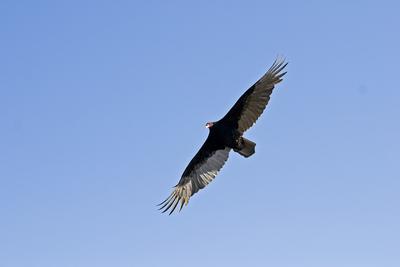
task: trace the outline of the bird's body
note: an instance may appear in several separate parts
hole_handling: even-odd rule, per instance
[[[221,119],[221,120],[214,123],[212,127],[210,127],[210,131],[209,135],[211,140],[221,146],[230,148],[239,153],[246,145],[246,140],[248,139],[243,138],[242,133],[229,121]],[[243,155],[248,157],[252,155],[247,155]]]
[[[214,125],[208,129],[210,129],[209,136],[216,142],[226,147],[229,147],[233,149],[237,148],[239,139],[240,139],[241,135],[241,133],[236,129],[230,126],[230,125],[223,121],[219,121],[212,124]]]
[[[275,84],[279,83],[285,72],[281,72],[287,64],[282,61],[276,60],[264,76],[246,91],[223,118],[216,122],[209,122],[205,125],[210,131],[206,140],[200,149],[185,169],[179,182],[174,188],[173,192],[165,201],[160,204],[164,213],[171,208],[170,214],[174,211],[178,204],[181,203],[180,209],[187,204],[191,196],[211,182],[228,158],[230,150],[232,150],[247,158],[255,153],[255,143],[243,137],[243,133],[252,126],[262,113],[268,103],[271,94]]]

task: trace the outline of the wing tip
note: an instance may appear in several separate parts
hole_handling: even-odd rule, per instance
[[[177,206],[178,206],[180,202],[181,204],[179,211],[181,211],[184,205],[185,206],[188,204],[190,196],[189,197],[189,192],[185,191],[189,189],[184,186],[176,186],[174,190],[164,201],[157,205],[158,206],[162,206],[157,209],[160,210],[162,214],[163,213],[167,212],[169,209],[169,214],[167,215],[171,215],[175,210]]]
[[[290,62],[287,62],[285,57],[281,55],[278,55],[275,60],[274,62],[268,71],[268,73],[272,73],[274,77],[275,76],[281,72],[288,64]],[[286,72],[282,75],[283,76]]]
[[[288,64],[288,63],[284,57],[278,55],[277,57],[271,66],[266,73],[259,81],[262,85],[263,84],[268,81],[270,83],[272,83],[272,85],[276,84],[282,81],[282,77],[288,72],[282,72],[284,69]]]

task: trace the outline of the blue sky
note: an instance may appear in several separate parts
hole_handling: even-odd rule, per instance
[[[400,85],[398,80],[400,5],[394,1],[141,1],[1,1],[0,6],[0,180],[0,267],[171,266],[240,266],[311,267],[400,266],[399,160],[400,156]],[[164,199],[178,181],[183,170],[206,138],[205,122],[219,119],[245,90],[265,72],[278,55],[284,55],[289,62],[285,79],[274,92],[267,110],[246,136],[257,143],[257,153],[247,160],[233,153],[217,178],[204,190],[195,195],[181,213],[171,216],[159,213],[155,205]]]

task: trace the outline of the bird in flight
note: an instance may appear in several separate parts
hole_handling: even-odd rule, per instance
[[[180,209],[188,204],[190,197],[202,189],[214,179],[227,160],[230,152],[232,150],[247,158],[255,153],[255,143],[243,137],[243,133],[251,127],[261,115],[269,101],[272,92],[276,84],[281,81],[286,72],[282,72],[286,65],[285,61],[281,59],[277,59],[266,73],[240,97],[234,105],[223,118],[215,122],[207,122],[205,126],[209,129],[209,134],[206,140],[200,149],[185,169],[180,180],[173,190],[169,197],[159,205],[163,213],[170,210],[169,215],[173,212],[180,202]]]

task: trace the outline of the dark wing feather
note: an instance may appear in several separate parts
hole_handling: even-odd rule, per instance
[[[163,202],[158,205],[161,205],[160,209],[165,212],[171,208],[170,214],[173,212],[180,202],[180,209],[189,202],[190,197],[203,188],[213,180],[228,159],[230,148],[221,146],[216,142],[209,136],[201,148],[187,166],[178,184],[175,186],[173,191],[169,197]]]
[[[263,76],[241,96],[235,104],[221,120],[234,126],[242,133],[251,127],[261,115],[269,101],[270,97],[275,85],[281,81],[283,76],[287,72],[281,72],[287,64],[284,60],[277,59],[266,73],[264,76]]]

